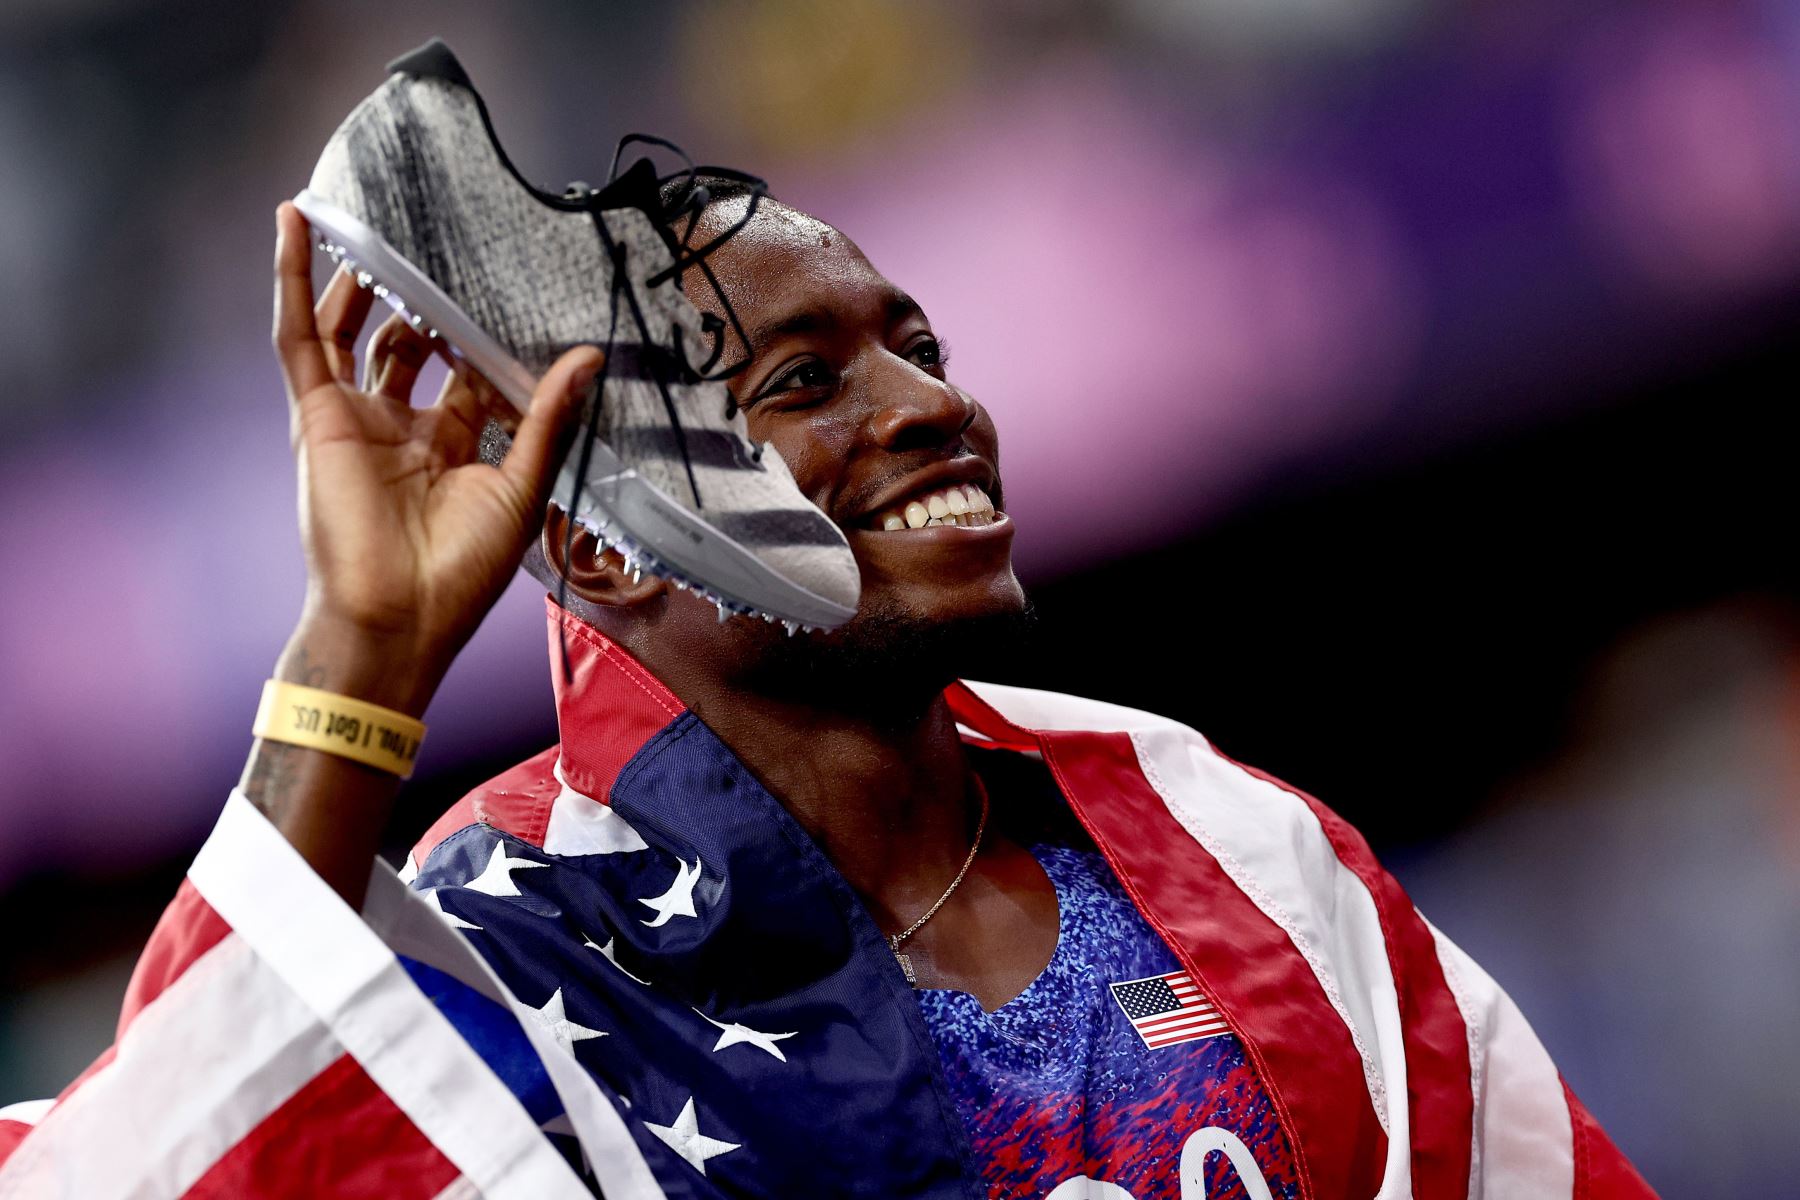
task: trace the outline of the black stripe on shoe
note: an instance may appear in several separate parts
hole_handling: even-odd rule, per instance
[[[606,379],[685,385],[699,383],[699,376],[667,347],[636,342],[615,342],[609,347],[601,342],[545,342],[539,341],[512,347],[515,357],[525,362],[552,363],[563,354],[579,345],[594,345],[607,353]]]
[[[687,460],[694,466],[725,470],[765,470],[751,456],[743,440],[729,431],[684,429],[678,432],[665,424],[609,429],[604,439],[613,450],[629,463],[655,459],[678,464],[682,459],[681,447],[685,443]]]
[[[843,546],[843,534],[821,512],[810,509],[756,510],[740,512],[707,512],[707,518],[711,524],[729,537],[748,547],[805,546]]]

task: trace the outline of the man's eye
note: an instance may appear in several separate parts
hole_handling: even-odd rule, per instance
[[[819,387],[830,387],[833,382],[831,372],[825,364],[817,360],[809,360],[795,366],[782,374],[765,389],[765,395],[788,391]]]
[[[926,338],[915,344],[908,353],[908,357],[923,369],[942,369],[948,361],[948,349],[945,344],[935,338]]]

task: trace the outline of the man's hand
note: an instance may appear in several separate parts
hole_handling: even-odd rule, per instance
[[[310,230],[291,203],[277,210],[274,342],[290,402],[290,430],[298,467],[300,526],[309,575],[302,619],[276,667],[276,676],[420,715],[453,660],[505,587],[541,522],[555,472],[577,423],[573,419],[603,359],[596,348],[571,349],[544,376],[523,419],[483,379],[458,362],[435,405],[414,409],[409,399],[420,368],[440,347],[395,315],[370,338],[362,387],[356,386],[353,348],[373,305],[373,295],[341,271],[313,306]],[[320,751],[259,740],[246,765],[241,787],[324,879],[354,904],[359,902],[398,785],[394,777]],[[479,434],[490,417],[514,434],[513,446],[499,467],[478,461]]]
[[[274,341],[290,401],[291,436],[299,467],[301,532],[308,568],[307,618],[361,633],[441,675],[503,590],[541,524],[548,493],[574,423],[570,418],[602,361],[597,348],[571,350],[545,376],[524,419],[480,377],[458,362],[434,405],[414,409],[409,401],[419,370],[440,347],[395,314],[370,338],[363,388],[356,387],[353,348],[374,303],[373,294],[340,270],[314,308],[309,231],[298,211],[284,204],[278,214]],[[492,417],[514,434],[514,445],[499,468],[477,461],[480,431]]]

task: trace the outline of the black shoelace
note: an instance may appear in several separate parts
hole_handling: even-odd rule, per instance
[[[704,508],[685,434],[670,386],[677,373],[684,382],[724,382],[749,366],[748,335],[707,259],[753,220],[767,187],[765,180],[730,168],[697,166],[678,145],[654,135],[630,134],[620,140],[609,169],[608,183],[618,179],[618,164],[626,147],[635,143],[664,147],[684,160],[685,169],[656,178],[660,205],[660,188],[680,178],[690,181],[679,208],[648,214],[673,255],[670,265],[644,279],[648,289],[673,281],[678,290],[683,273],[696,267],[716,294],[726,317],[703,313],[702,325],[713,341],[706,359],[697,366],[688,359],[680,325],[672,323],[671,345],[657,346],[627,271],[627,247],[613,238],[598,207],[589,210],[610,264],[609,325],[604,346],[605,358],[592,384],[582,412],[584,431],[566,511],[571,516],[566,528],[557,599],[559,608],[567,609],[567,565],[574,541],[581,493],[585,490],[598,434],[597,427],[618,331],[619,301],[623,294],[638,334],[642,360],[657,391],[673,432],[696,509]],[[731,180],[748,186],[746,210],[738,220],[701,246],[691,246],[690,241],[711,198],[706,187],[693,183],[700,175]],[[728,328],[747,350],[741,361],[715,371],[726,350]],[[559,623],[559,649],[565,685],[572,681],[565,635]],[[724,416],[729,422],[740,408],[727,389]],[[570,199],[585,199],[593,194],[584,185],[571,186]],[[691,216],[685,233],[677,240],[673,226],[684,215]],[[751,442],[751,461],[761,463],[762,447]]]

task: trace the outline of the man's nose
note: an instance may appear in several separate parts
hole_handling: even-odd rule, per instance
[[[889,452],[938,447],[959,437],[975,419],[976,407],[972,398],[955,386],[932,375],[908,360],[895,357],[871,382],[876,408],[871,427],[875,440]]]

